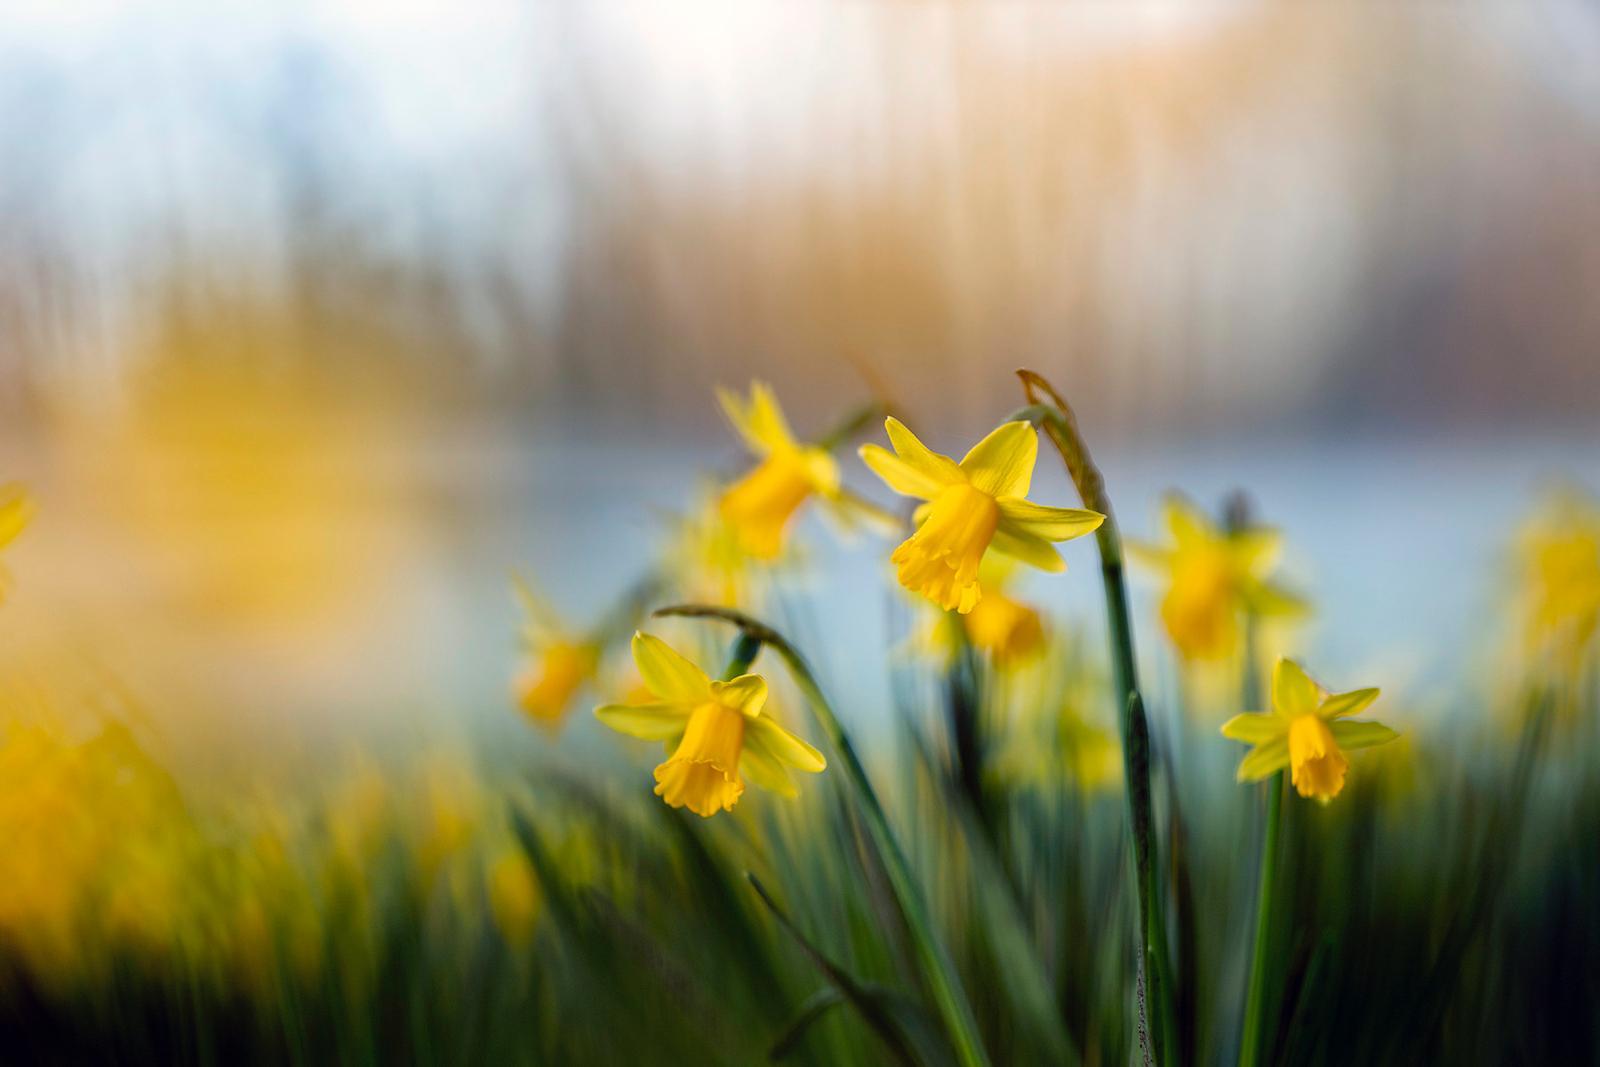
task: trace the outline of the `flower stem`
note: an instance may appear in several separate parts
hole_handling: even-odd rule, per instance
[[[1148,723],[1139,689],[1124,574],[1122,544],[1101,473],[1094,463],[1069,405],[1043,377],[1024,369],[1017,372],[1031,406],[1012,417],[1036,423],[1057,448],[1085,506],[1105,516],[1095,535],[1100,557],[1112,657],[1113,681],[1123,744],[1125,784],[1135,869],[1134,878],[1139,914],[1139,970],[1145,995],[1138,1000],[1138,1025],[1150,1059],[1159,1064],[1174,1045],[1176,1025],[1166,933],[1164,898],[1159,885],[1159,869],[1150,783],[1150,748]]]
[[[770,646],[783,657],[798,688],[811,706],[818,723],[843,763],[844,771],[861,804],[863,820],[907,924],[913,948],[961,1067],[988,1067],[989,1060],[954,963],[935,934],[923,898],[872,785],[844,729],[803,657],[780,633],[734,610],[694,605],[683,605],[659,609],[655,615],[720,618],[742,628],[741,646],[746,639]]]
[[[1261,854],[1254,947],[1248,986],[1239,1060],[1240,1067],[1254,1067],[1260,1061],[1264,1024],[1264,1008],[1267,961],[1271,924],[1284,786],[1284,772],[1280,769],[1269,781],[1265,832]]]
[[[728,664],[720,680],[726,682],[746,673],[759,653],[763,642],[760,638],[742,630],[731,652]]]

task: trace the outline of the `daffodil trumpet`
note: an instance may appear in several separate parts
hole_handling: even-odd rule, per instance
[[[703,605],[677,605],[656,610],[655,615],[719,619],[739,627],[742,633],[777,651],[842,763],[845,775],[860,805],[863,822],[906,923],[912,947],[961,1067],[987,1067],[989,1060],[980,1037],[977,1022],[952,959],[936,935],[926,905],[881,804],[848,736],[803,656],[779,632],[736,610]]]
[[[1073,409],[1046,379],[1028,369],[1017,370],[1028,405],[1011,417],[1039,427],[1055,446],[1084,506],[1104,516],[1094,531],[1100,558],[1112,659],[1112,679],[1123,749],[1124,779],[1138,909],[1138,973],[1144,981],[1144,995],[1136,998],[1138,1031],[1151,1060],[1162,1064],[1176,1038],[1177,1028],[1172,986],[1172,971],[1166,939],[1165,909],[1158,874],[1160,868],[1151,798],[1149,732],[1138,681],[1124,571],[1123,548],[1103,478],[1078,427]]]

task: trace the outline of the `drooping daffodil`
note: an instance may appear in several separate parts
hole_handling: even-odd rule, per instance
[[[1236,529],[1222,529],[1188,499],[1173,493],[1164,501],[1163,518],[1171,540],[1165,546],[1129,542],[1129,556],[1161,573],[1168,583],[1159,608],[1162,622],[1178,651],[1185,659],[1214,661],[1233,658],[1240,646],[1246,612],[1260,618],[1301,616],[1308,610],[1306,604],[1268,580],[1281,553],[1282,536],[1274,529],[1252,526]]]
[[[959,463],[926,447],[909,429],[891,416],[885,424],[894,453],[870,443],[859,450],[863,461],[896,492],[926,501],[914,515],[916,530],[891,556],[901,584],[944,609],[969,614],[983,600],[978,575],[980,564],[990,549],[1047,571],[1064,571],[1065,564],[1051,543],[1068,540],[1095,531],[1105,516],[1089,510],[1044,506],[1027,500],[1038,448],[1037,433],[1031,424],[1021,421],[1006,422],[977,443]]]
[[[1349,765],[1345,752],[1380,745],[1397,738],[1397,732],[1378,722],[1348,720],[1368,707],[1379,697],[1379,689],[1367,688],[1331,695],[1292,660],[1279,658],[1272,677],[1271,712],[1238,714],[1220,727],[1223,736],[1254,746],[1238,766],[1237,778],[1242,782],[1257,782],[1288,766],[1294,787],[1300,795],[1326,803],[1342,791]]]
[[[665,743],[669,757],[654,769],[655,793],[673,808],[685,807],[704,818],[733,807],[744,792],[746,780],[762,788],[787,796],[797,795],[790,769],[819,774],[827,764],[817,749],[781,726],[766,709],[768,685],[761,676],[747,673],[728,680],[713,680],[699,667],[655,636],[636,632],[632,644],[633,657],[642,679],[655,698],[653,703],[603,705],[594,712],[604,724],[631,737]]]

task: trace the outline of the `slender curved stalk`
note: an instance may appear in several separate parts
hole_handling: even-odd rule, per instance
[[[1267,969],[1275,900],[1276,875],[1284,793],[1284,771],[1272,775],[1268,785],[1267,808],[1257,890],[1257,908],[1251,966],[1248,978],[1245,1011],[1240,1040],[1239,1067],[1254,1067],[1261,1057],[1264,1039]],[[1243,711],[1263,709],[1262,686],[1257,670],[1257,619],[1247,606],[1243,614],[1241,700]],[[1241,493],[1231,499],[1225,509],[1227,530],[1232,534],[1250,527],[1249,500]]]
[[[1139,916],[1139,971],[1141,986],[1137,1020],[1147,1056],[1159,1064],[1175,1045],[1176,1021],[1171,982],[1172,970],[1167,946],[1164,898],[1159,887],[1159,869],[1150,784],[1150,752],[1148,723],[1139,689],[1124,574],[1122,544],[1103,478],[1083,439],[1070,406],[1043,377],[1029,370],[1017,371],[1030,405],[1011,417],[1037,424],[1056,447],[1085,506],[1106,516],[1095,534],[1100,557],[1112,658],[1114,692],[1123,744],[1125,780]]]
[[[1269,779],[1266,824],[1261,856],[1254,945],[1247,994],[1239,1060],[1240,1067],[1254,1067],[1260,1060],[1264,1023],[1265,976],[1270,936],[1284,786],[1284,773],[1281,769]]]
[[[763,643],[760,639],[742,630],[730,655],[729,662],[721,677],[721,681],[730,681],[747,672],[758,654]]]
[[[989,1063],[975,1019],[952,960],[935,934],[927,908],[879,800],[845,730],[803,657],[779,632],[735,610],[698,605],[679,605],[659,609],[654,615],[721,619],[740,627],[744,638],[770,646],[783,657],[794,681],[810,705],[818,723],[841,759],[845,774],[857,794],[866,827],[907,924],[914,951],[958,1059],[964,1067],[986,1067]]]

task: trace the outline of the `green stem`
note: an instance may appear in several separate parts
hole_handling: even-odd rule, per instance
[[[772,646],[785,661],[798,688],[809,703],[820,726],[839,756],[845,773],[861,803],[863,821],[884,866],[885,873],[904,916],[916,956],[959,1062],[965,1067],[987,1067],[989,1061],[979,1035],[979,1030],[953,962],[936,935],[923,898],[878,798],[848,736],[803,657],[780,633],[734,610],[684,604],[661,609],[655,615],[719,618],[741,627],[742,639]]]
[[[1270,936],[1284,788],[1284,773],[1281,769],[1269,780],[1266,825],[1261,855],[1254,947],[1248,986],[1239,1060],[1240,1067],[1254,1067],[1260,1060],[1264,1026],[1264,1007],[1267,961]]]
[[[721,681],[730,681],[747,672],[761,649],[762,640],[742,630],[730,655],[729,662],[721,677]]]
[[[1150,783],[1150,750],[1148,722],[1139,690],[1120,536],[1101,472],[1094,463],[1070,406],[1045,379],[1029,370],[1017,371],[1030,405],[1011,417],[1038,424],[1059,452],[1085,506],[1105,516],[1095,535],[1100,558],[1112,659],[1113,683],[1123,745],[1125,781],[1139,917],[1139,972],[1145,988],[1138,1004],[1138,1026],[1152,1059],[1159,1064],[1174,1045],[1176,1021],[1171,982],[1172,970],[1167,946],[1164,897],[1160,890]]]

